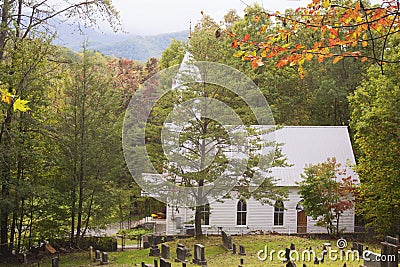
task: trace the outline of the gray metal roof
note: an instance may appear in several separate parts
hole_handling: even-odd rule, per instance
[[[341,163],[342,167],[346,167],[347,173],[347,175],[352,175],[353,179],[358,179],[355,173],[351,168],[346,166],[347,164],[354,165],[355,161],[347,126],[287,126],[275,131],[275,138],[278,143],[283,143],[282,152],[286,156],[288,164],[294,164],[290,167],[276,167],[272,168],[272,176],[278,179],[277,185],[282,186],[296,186],[296,182],[302,181],[300,173],[303,173],[305,165],[320,163],[330,158],[335,157],[337,162]]]

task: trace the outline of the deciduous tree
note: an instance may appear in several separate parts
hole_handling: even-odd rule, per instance
[[[314,220],[318,218],[317,225],[325,227],[329,234],[338,234],[340,229],[340,218],[343,212],[352,208],[354,204],[354,198],[355,188],[353,179],[351,176],[347,176],[345,169],[342,169],[341,164],[337,163],[335,158],[329,158],[327,161],[313,165],[307,166],[304,170],[304,174],[301,175],[303,179],[299,184],[299,193],[304,200],[303,205],[306,211],[306,214],[311,216]]]

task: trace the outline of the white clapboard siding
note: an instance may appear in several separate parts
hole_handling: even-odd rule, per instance
[[[208,234],[219,234],[221,229],[231,234],[243,234],[255,231],[286,233],[289,234],[297,233],[297,212],[296,207],[301,199],[297,192],[298,188],[289,188],[288,200],[284,202],[285,211],[284,212],[284,224],[281,226],[274,226],[274,207],[268,204],[262,204],[257,200],[251,199],[247,200],[247,225],[243,226],[236,225],[237,199],[226,199],[221,202],[210,203],[210,224],[207,226],[203,226],[203,233]],[[168,206],[167,211],[167,221],[166,230],[168,235],[182,234],[184,225],[188,222],[194,220],[194,211],[187,208],[178,208],[179,213],[176,208]],[[340,229],[346,232],[354,232],[354,210],[348,210],[341,215],[340,222]],[[327,233],[326,228],[315,226],[316,221],[309,217],[307,219],[307,233]],[[181,229],[176,228],[177,221],[181,222]]]

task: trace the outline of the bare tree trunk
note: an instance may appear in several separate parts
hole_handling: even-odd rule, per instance
[[[17,246],[16,252],[17,254],[19,253],[21,248],[22,230],[24,215],[24,210],[25,198],[22,198],[21,201],[21,209],[19,221],[18,228]]]
[[[80,128],[80,160],[79,179],[78,184],[79,188],[78,199],[78,210],[77,227],[76,236],[77,240],[77,244],[79,243],[80,233],[81,233],[82,221],[83,206],[84,190],[84,175],[85,153],[85,103],[86,99],[87,79],[87,63],[86,48],[86,44],[84,44],[83,59],[83,75],[81,100],[80,104],[81,112],[80,117],[81,115]]]
[[[74,155],[73,163],[74,167],[73,168],[73,178],[71,192],[71,223],[70,242],[70,246],[73,247],[75,243],[75,226],[76,204],[76,186],[78,178],[78,171],[77,167],[78,161],[78,135],[79,137],[78,129],[77,108],[78,103],[77,96],[75,94],[74,101],[74,144],[73,142],[74,146],[73,157]]]
[[[85,223],[85,227],[83,231],[82,232],[81,238],[82,237],[85,235],[89,225],[89,221],[91,216],[92,207],[94,196],[95,191],[93,189],[93,192],[92,192],[90,201],[88,211],[87,218]]]
[[[4,53],[6,41],[8,34],[8,24],[10,13],[11,5],[9,0],[4,0],[3,3],[1,11],[1,15],[0,34],[0,61],[2,61],[4,57]]]
[[[9,252],[12,252],[13,248],[14,250],[15,236],[15,231],[17,219],[17,212],[14,210],[12,214],[12,221],[10,229],[9,249]],[[18,206],[17,201],[16,199],[14,205],[16,207]]]
[[[9,110],[7,117],[5,121],[2,126],[0,138],[2,153],[2,159],[0,163],[0,168],[1,178],[0,176],[2,182],[1,187],[1,199],[7,200],[10,196],[9,187],[11,172],[10,168],[11,164],[11,157],[10,153],[11,149],[11,111]],[[11,208],[9,204],[3,202],[0,206],[0,252],[4,255],[9,253],[8,240],[8,223]]]

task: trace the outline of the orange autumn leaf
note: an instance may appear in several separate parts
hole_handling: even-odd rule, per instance
[[[235,37],[236,35],[236,34],[230,31],[229,33],[228,31],[228,35],[232,37]]]
[[[244,41],[247,42],[250,38],[250,34],[246,34],[244,37]]]
[[[233,40],[232,43],[232,45],[231,45],[233,49],[237,47],[238,45],[238,41],[237,40]]]
[[[335,64],[343,58],[343,56],[338,56],[333,59],[333,64]]]
[[[321,63],[324,61],[324,56],[323,55],[319,55],[318,58],[318,62]]]
[[[254,19],[255,22],[259,22],[260,20],[260,16],[256,16]]]
[[[254,69],[256,68],[264,65],[264,63],[263,63],[261,58],[257,58],[251,61],[252,65],[253,70]]]
[[[286,59],[281,59],[277,62],[276,67],[279,68],[280,68],[288,64],[290,62]]]
[[[368,42],[367,41],[363,41],[362,43],[362,47],[366,47],[368,44]]]
[[[361,60],[361,62],[365,62],[367,59],[367,57],[363,57]]]

